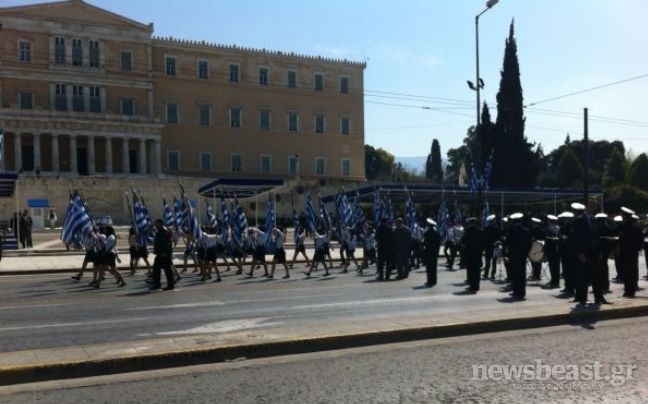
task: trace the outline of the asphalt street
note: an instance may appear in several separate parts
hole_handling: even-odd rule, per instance
[[[230,403],[243,404],[274,403],[288,404],[319,403],[508,403],[648,403],[648,356],[645,352],[645,336],[648,331],[648,318],[637,319],[604,321],[584,326],[565,326],[377,346],[336,351],[216,364],[173,369],[0,388],[0,399],[4,404],[115,403]],[[501,380],[475,375],[475,366],[534,366],[538,363],[557,369],[561,367],[583,370],[574,380],[564,380],[566,375],[558,372],[547,378],[540,373],[528,380],[505,379],[492,373]],[[584,369],[596,367],[601,369],[588,378]]]
[[[422,288],[426,276],[422,269],[414,271],[406,281],[375,282],[373,266],[360,277],[351,267],[348,274],[340,274],[340,268],[333,269],[331,277],[324,277],[322,269],[307,279],[303,274],[304,266],[296,265],[291,278],[270,280],[261,277],[263,270],[256,270],[257,277],[250,279],[228,272],[221,283],[203,283],[194,275],[185,276],[174,292],[149,292],[141,274],[126,278],[128,286],[118,289],[110,276],[98,291],[87,286],[87,277],[78,283],[65,274],[10,276],[0,277],[0,352],[65,347],[113,342],[142,340],[160,337],[198,335],[241,330],[258,330],[261,339],[264,327],[325,323],[330,320],[344,320],[368,323],[382,316],[405,316],[415,314],[441,315],[478,309],[494,312],[508,304],[526,305],[562,304],[566,313],[575,306],[555,290],[545,290],[537,284],[528,287],[526,302],[504,303],[499,300],[508,295],[501,291],[502,281],[482,281],[482,290],[476,295],[464,294],[465,271],[439,270],[439,284],[433,289]],[[613,300],[622,294],[621,285],[615,284],[613,294],[607,298]],[[276,279],[283,274],[279,268]]]

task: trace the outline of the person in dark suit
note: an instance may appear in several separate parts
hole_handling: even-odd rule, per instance
[[[608,261],[612,252],[613,240],[613,232],[608,223],[608,215],[604,213],[599,213],[595,215],[595,220],[596,232],[599,238],[601,253],[597,258],[598,261],[597,266],[598,271],[593,276],[593,283],[600,283],[600,287],[604,293],[610,293],[610,285]]]
[[[437,264],[441,241],[441,238],[435,227],[437,223],[432,219],[428,217],[427,222],[428,225],[423,235],[424,263],[426,269],[427,281],[425,286],[430,288],[436,285],[437,281]]]
[[[467,268],[468,286],[466,289],[469,292],[476,293],[480,288],[480,275],[482,260],[482,255],[484,248],[484,233],[482,229],[477,226],[477,219],[473,217],[466,220],[466,227],[463,235],[461,239],[462,253]]]
[[[623,219],[619,232],[619,262],[622,267],[624,286],[624,292],[623,297],[634,298],[638,287],[638,279],[639,275],[638,262],[638,255],[642,248],[643,240],[641,231],[636,224],[635,212],[623,206],[621,214]]]
[[[377,267],[378,275],[377,280],[385,280],[385,269],[389,270],[391,266],[390,262],[394,249],[394,235],[392,230],[388,223],[387,219],[383,218],[380,224],[376,230],[377,254]]]
[[[164,227],[162,219],[155,219],[154,225],[156,229],[156,233],[154,241],[154,250],[155,258],[152,269],[152,284],[149,290],[157,290],[161,289],[161,269],[164,270],[167,282],[167,286],[163,290],[174,290],[174,274],[171,268],[172,256],[172,240],[170,232]]]
[[[562,219],[562,223],[560,227],[559,238],[560,238],[559,245],[562,268],[562,272],[564,280],[564,289],[560,292],[568,296],[573,296],[575,293],[575,284],[574,277],[576,261],[575,250],[575,241],[573,219],[574,221],[574,216],[573,212],[565,211],[558,216]]]
[[[508,232],[505,242],[508,251],[508,255],[510,266],[510,275],[512,279],[512,291],[511,296],[516,299],[524,299],[526,294],[526,262],[532,243],[532,235],[528,229],[522,226],[521,221],[524,215],[521,213],[515,213],[510,216],[511,225]]]
[[[396,266],[398,274],[396,279],[403,279],[408,277],[409,273],[409,259],[411,243],[411,232],[409,228],[405,226],[402,219],[398,218],[396,221],[396,227],[394,231],[394,249],[396,261]],[[389,278],[390,271],[388,269],[387,274],[387,278]]]
[[[544,237],[545,241],[544,248],[544,252],[547,258],[550,275],[550,281],[546,286],[549,288],[558,288],[560,285],[560,262],[559,239],[559,234],[560,228],[558,225],[558,217],[551,215],[547,215],[546,219],[548,223],[544,230]]]

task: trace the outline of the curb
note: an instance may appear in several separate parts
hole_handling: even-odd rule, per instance
[[[148,355],[51,364],[35,364],[20,366],[0,367],[0,386],[115,374],[223,362],[244,359],[253,359],[284,355],[353,348],[384,344],[453,337],[486,333],[567,325],[578,325],[594,323],[603,320],[648,316],[648,305],[623,308],[565,313],[538,317],[528,317],[404,329],[398,329],[343,335],[338,335],[283,341],[191,350],[180,350]]]

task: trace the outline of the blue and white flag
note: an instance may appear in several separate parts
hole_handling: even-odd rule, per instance
[[[294,230],[294,242],[296,245],[299,237],[299,230],[300,224],[299,217],[295,208],[293,208],[293,212]]]
[[[265,229],[264,227],[265,234],[265,238],[264,242],[267,247],[272,241],[272,230],[274,226],[275,222],[275,212],[271,198],[269,197],[266,206]]]
[[[483,191],[488,191],[489,187],[489,183],[492,166],[493,153],[492,151],[488,158],[484,172],[483,178],[482,181]]]
[[[364,213],[360,205],[359,200],[359,195],[357,194],[354,201],[354,208],[352,216],[352,228],[355,229],[360,226],[363,226],[365,220]]]
[[[378,226],[378,225],[381,221],[383,217],[382,200],[380,197],[379,189],[375,189],[374,192],[374,204],[373,208],[374,212],[374,226]]]
[[[171,211],[169,206],[164,197],[163,200],[163,211],[164,223],[165,227],[170,228],[174,226],[175,222],[174,215]]]
[[[456,216],[456,221],[458,224],[462,224],[463,222],[461,211],[458,205],[458,201],[456,199],[454,203],[454,204]]]
[[[225,243],[227,242],[230,224],[229,214],[227,210],[227,205],[224,198],[222,196],[221,198],[220,208],[221,210],[221,221],[222,219],[221,227],[222,225],[223,242]]]
[[[72,245],[77,248],[81,245],[80,240],[82,240],[85,234],[93,228],[92,220],[88,214],[84,202],[77,191],[73,192],[64,223],[61,234],[61,238],[64,243],[68,245]]]
[[[437,230],[441,237],[442,243],[445,239],[448,228],[448,212],[446,203],[445,198],[439,207],[439,210],[437,216]]]
[[[0,160],[1,162],[3,157],[4,143],[4,129],[2,128],[0,128]]]
[[[237,207],[231,200],[231,209],[232,215],[230,220],[231,224],[232,232],[232,241],[236,247],[242,247],[242,230],[240,224],[240,220],[239,220]]]
[[[207,221],[207,226],[212,228],[216,228],[218,226],[218,222],[215,214],[211,206],[206,202],[207,210],[206,209]]]
[[[153,242],[155,235],[155,230],[145,205],[140,200],[133,189],[133,209],[135,224],[135,228],[142,244],[149,244]]]
[[[312,198],[309,192],[307,192],[306,195],[305,202],[305,206],[307,221],[307,227],[310,232],[315,232],[315,216]]]
[[[410,193],[408,191],[408,199],[406,203],[407,224],[411,232],[412,231],[413,231],[416,224],[417,224],[417,220],[415,207],[414,202],[412,198]]]
[[[324,227],[325,228],[327,232],[331,230],[331,225],[329,216],[327,211],[326,206],[322,201],[320,196],[318,194],[318,202],[320,214]]]
[[[487,219],[489,215],[490,217],[489,205],[487,201],[484,204],[483,214],[482,219],[482,224],[484,228],[486,225]]]

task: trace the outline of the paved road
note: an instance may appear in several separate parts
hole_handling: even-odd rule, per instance
[[[73,282],[68,275],[8,276],[0,277],[0,342],[0,352],[75,346],[111,342],[142,340],[159,337],[197,335],[269,327],[325,323],[330,320],[344,320],[368,323],[381,316],[403,316],[427,313],[431,316],[466,312],[477,308],[495,313],[507,304],[498,300],[508,295],[500,291],[501,282],[482,281],[482,291],[476,295],[463,295],[465,271],[440,271],[439,284],[433,289],[421,288],[426,279],[423,270],[416,271],[405,281],[376,282],[371,268],[361,277],[352,270],[347,274],[340,274],[337,268],[330,277],[323,277],[321,269],[313,278],[305,279],[302,267],[296,266],[289,280],[257,278],[249,279],[228,273],[222,283],[202,283],[195,277],[185,277],[174,292],[148,293],[141,274],[128,279],[128,287],[118,289],[109,278],[99,290],[89,288],[85,282]],[[528,286],[527,301],[516,303],[522,308],[534,305],[561,305],[566,313],[575,305],[560,297],[557,290],[546,290],[536,286]],[[622,285],[614,285],[615,291],[610,299],[620,296]],[[259,277],[264,270],[256,270]]]
[[[6,404],[41,403],[217,403],[223,402],[240,404],[277,403],[514,403],[648,403],[648,357],[645,353],[645,336],[648,331],[648,318],[602,322],[586,326],[566,326],[537,330],[521,331],[400,344],[218,364],[140,373],[0,388],[0,401]],[[530,380],[520,383],[514,380],[473,380],[473,365],[536,365],[536,359],[549,366],[577,366],[601,364],[600,377],[611,376],[610,365],[623,365],[613,380],[624,383],[616,388],[610,380],[586,381],[582,375],[574,383],[556,380]]]

